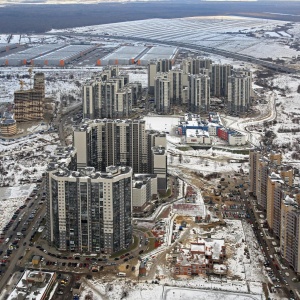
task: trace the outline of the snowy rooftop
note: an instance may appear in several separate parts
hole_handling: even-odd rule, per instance
[[[140,58],[140,60],[143,60],[150,61],[154,59],[172,59],[178,50],[179,49],[175,47],[171,47],[155,46],[157,47],[152,47],[149,51]]]
[[[42,272],[36,271],[26,270],[15,288],[7,299],[10,300],[24,299],[29,300],[41,300],[45,298],[45,295],[50,285],[54,283],[54,277],[55,273],[51,272]],[[30,284],[26,283],[30,280]]]
[[[102,58],[102,60],[121,59],[125,59],[129,60],[131,59],[135,59],[141,54],[147,50],[147,48],[142,46],[122,46],[114,52],[109,54],[106,56]]]
[[[187,129],[186,134],[187,137],[193,137],[204,136],[209,137],[209,133],[207,131],[196,129]]]

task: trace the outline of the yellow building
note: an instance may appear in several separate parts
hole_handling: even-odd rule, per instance
[[[3,136],[12,136],[16,134],[17,132],[17,125],[15,120],[11,118],[4,118],[0,120],[0,135]]]
[[[34,265],[38,265],[40,262],[40,256],[33,256],[32,260],[32,264]]]

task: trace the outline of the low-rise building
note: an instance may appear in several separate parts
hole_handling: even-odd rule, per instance
[[[17,132],[17,124],[12,114],[7,113],[6,112],[0,120],[0,135],[5,137],[8,136],[12,136],[16,134]]]
[[[227,269],[223,263],[226,257],[225,243],[223,239],[212,239],[208,238],[206,239],[200,239],[196,242],[192,242],[189,248],[180,250],[181,254],[177,256],[177,260],[175,264],[174,273],[177,275],[199,275],[203,274],[212,273],[217,270],[219,275],[221,274],[219,265],[223,265],[222,270],[222,274],[226,274]],[[218,264],[218,267],[213,267]]]
[[[134,210],[138,210],[142,208],[145,204],[146,203],[152,200],[157,194],[157,175],[155,174],[135,174],[133,177],[133,182],[132,187],[133,185],[132,196],[132,205]]]
[[[52,287],[55,282],[56,277],[56,273],[52,272],[26,270],[23,274],[20,280],[17,284],[14,290],[12,291],[7,299],[10,300],[29,299],[42,300],[46,299],[50,292]]]

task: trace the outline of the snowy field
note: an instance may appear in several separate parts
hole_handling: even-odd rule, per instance
[[[90,69],[56,69],[34,68],[33,72],[43,72],[45,75],[45,87],[46,97],[51,97],[55,100],[58,100],[64,96],[70,96],[74,97],[75,101],[81,101],[81,84],[93,75],[98,74],[99,71],[94,69],[88,70]],[[25,82],[24,89],[30,89],[30,80],[27,78],[28,74],[28,68],[24,67],[8,67],[1,69],[0,74],[1,78],[0,79],[1,84],[0,87],[0,102],[12,102],[14,93],[15,91],[20,89],[19,81],[22,79]]]
[[[238,285],[223,283],[223,287],[229,291],[218,291],[218,287],[212,283],[203,284],[203,286],[198,288],[189,287],[167,286],[174,284],[174,281],[169,283],[163,283],[159,285],[146,283],[138,283],[129,281],[124,279],[112,281],[109,283],[104,283],[100,280],[93,280],[86,283],[85,288],[80,299],[84,299],[88,292],[92,293],[94,300],[103,300],[101,299],[117,300],[122,299],[122,296],[127,295],[124,299],[137,300],[154,300],[152,299],[171,300],[184,299],[189,300],[195,299],[200,300],[213,299],[236,300],[247,300],[253,299],[255,300],[264,299],[263,294],[248,294],[244,292],[230,291],[230,288],[237,290]],[[179,283],[186,285],[190,285],[189,282],[184,281]]]
[[[73,28],[62,30],[52,30],[51,33],[77,33],[98,34],[107,34],[128,37],[138,37],[151,40],[159,40],[163,42],[172,42],[176,41],[196,45],[211,47],[253,56],[259,58],[267,58],[271,56],[273,59],[285,57],[290,57],[297,56],[299,52],[297,50],[290,47],[293,42],[293,38],[300,35],[300,24],[296,23],[292,25],[288,25],[289,22],[232,16],[213,16],[211,17],[197,17],[177,19],[154,19],[124,22]],[[135,28],[139,28],[138,32]]]

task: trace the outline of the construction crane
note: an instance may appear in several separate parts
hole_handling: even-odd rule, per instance
[[[19,81],[20,86],[20,90],[24,90],[24,88],[25,82],[22,80]]]
[[[30,79],[30,89],[32,89],[32,76],[33,68],[29,68],[28,71]]]

